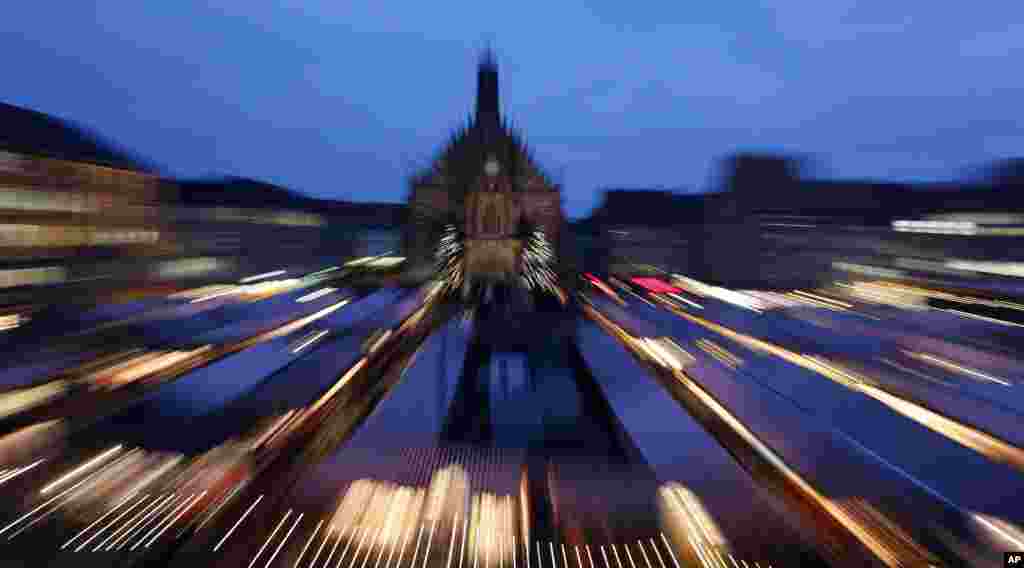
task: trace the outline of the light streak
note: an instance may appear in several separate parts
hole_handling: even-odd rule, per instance
[[[284,537],[266,563],[265,568],[269,568],[273,561],[280,552],[284,545],[289,539],[291,535],[300,522],[304,514],[299,514],[294,523]]]
[[[979,515],[975,515],[974,519],[1012,544],[1019,550],[1024,548],[1024,541],[1023,541],[994,524]]]
[[[798,366],[811,370],[852,390],[860,392],[879,402],[900,414],[940,434],[995,461],[1007,463],[1020,470],[1024,470],[1024,450],[994,436],[945,416],[916,403],[903,399],[867,382],[816,357],[793,352],[762,340],[735,332],[725,327],[681,311],[673,311],[678,315],[755,350],[772,354]]]
[[[651,546],[659,561],[661,568],[666,568],[666,567],[658,549],[656,542],[655,542],[652,537],[649,541]]]
[[[62,550],[64,549],[80,537],[85,534],[95,526],[104,520],[104,519],[113,514],[123,505],[133,499],[136,495],[129,495],[120,501],[106,513],[100,517],[95,521],[83,529],[63,544],[60,548]]]
[[[421,523],[419,533],[417,539],[414,555],[411,562],[410,561],[410,566],[414,566],[417,558],[418,557],[418,553],[422,539],[423,534],[425,527]]]
[[[197,533],[210,520],[215,517],[218,512],[232,499],[235,494],[243,488],[243,484],[239,484],[225,497],[217,507],[212,510],[196,528]]]
[[[463,522],[463,526],[462,537],[460,546],[459,561],[459,568],[462,568],[464,556],[467,537],[469,516],[467,515]],[[529,556],[528,552],[526,556]]]
[[[291,515],[293,511],[289,509],[279,522],[252,559],[248,565],[248,568],[252,568],[279,530]]]
[[[306,303],[330,294],[338,290],[335,288],[327,287],[305,295],[300,297],[295,301],[298,303]]]
[[[309,565],[311,568],[315,567],[317,561],[319,557],[326,545],[330,539],[333,526],[329,526],[324,532],[324,538],[316,553],[314,555]],[[340,540],[340,534],[339,537]]]
[[[93,477],[91,476],[78,482],[49,500],[38,506],[19,518],[0,529],[0,535],[1,535],[35,513],[74,490]],[[11,539],[22,531],[18,531],[9,538]]]
[[[291,350],[291,354],[295,354],[327,335],[330,332],[327,330],[322,330],[314,334],[309,338]]]
[[[45,459],[40,459],[26,466],[18,468],[12,470],[0,477],[0,484],[5,483],[31,470],[46,461]]]
[[[122,518],[148,499],[149,495],[144,495],[130,507],[122,511],[122,513],[93,534],[90,538],[82,542],[74,551],[79,552],[86,547],[91,542]],[[133,494],[126,499],[118,503],[110,512],[116,511],[123,504],[137,496]],[[107,541],[105,541],[94,549],[97,550]],[[68,543],[61,547],[62,550]],[[108,515],[106,515],[100,518],[104,518]]]
[[[798,295],[807,297],[836,306],[848,309],[853,308],[853,304],[816,294],[799,290],[793,290],[793,293]]]
[[[176,501],[179,496],[173,492],[152,502],[115,533],[120,535],[107,547],[107,551],[117,548],[119,550],[128,544],[131,540],[135,536],[145,530],[146,526],[172,503]]]
[[[367,523],[362,530],[362,535],[357,545],[349,564],[349,568],[353,568],[355,560],[359,557],[359,552],[371,530],[371,525],[374,519],[365,519]],[[345,555],[344,553],[339,559],[339,566],[342,559],[343,559]]]
[[[313,532],[302,549],[301,550],[299,555],[293,565],[293,568],[298,568],[299,564],[310,546],[319,532],[322,526],[325,521],[322,518],[317,524]]]
[[[80,465],[51,483],[41,489],[40,493],[44,495],[70,480],[91,469],[111,456],[121,451],[123,447],[122,445],[116,445],[97,456]]]
[[[240,280],[240,283],[248,283],[268,278],[285,274],[287,272],[284,270],[276,270],[278,271],[273,271],[259,274],[247,277]]]
[[[208,493],[204,491],[195,496],[195,498],[174,517],[158,532],[145,544],[145,548],[148,548],[159,538],[197,503]]]
[[[348,304],[351,300],[345,299],[315,312],[311,315],[300,318],[282,326],[268,333],[267,337],[278,337],[289,334],[296,330],[301,328],[308,324],[334,312]]]
[[[81,544],[75,551],[79,553],[92,539],[97,537],[107,529],[148,499],[150,495],[143,495],[142,499],[139,500],[133,505],[116,518],[106,527],[96,532],[93,537]],[[136,517],[132,517],[121,527],[111,533],[101,542],[97,546],[93,548],[93,552],[97,552],[102,548],[116,536],[120,534],[129,524]],[[143,512],[147,509],[143,508]]]
[[[367,357],[363,357],[348,370],[333,386],[312,405],[309,407],[308,414],[312,414],[325,404],[342,389],[353,376],[368,363]]]
[[[1024,325],[1000,319],[979,315],[955,309],[945,309],[942,311],[953,313],[960,316],[1005,326],[1012,327],[1024,327]]]
[[[679,563],[664,533],[659,533],[662,541],[666,547],[667,550],[670,556],[671,557],[676,568],[680,568]]]
[[[145,543],[147,539],[157,532],[160,528],[164,526],[167,521],[171,519],[177,520],[176,514],[180,511],[187,510],[186,507],[191,505],[197,494],[191,493],[187,498],[172,509],[170,513],[165,517],[159,521],[138,541],[128,550],[132,551]],[[149,544],[148,543],[144,546],[148,548]]]
[[[231,286],[218,291],[192,299],[189,303],[192,304],[198,303],[221,297],[242,292],[242,288],[235,286]]]
[[[903,352],[912,357],[930,363],[935,366],[951,371],[958,372],[1007,387],[1012,387],[1012,384],[1002,379],[959,365],[951,361],[938,357],[923,353]]]
[[[252,505],[245,511],[237,521],[214,547],[212,552],[217,552],[224,543],[264,497],[264,495],[259,495]]]
[[[449,550],[446,563],[446,568],[450,568],[453,555],[456,536],[457,532],[458,522],[458,516],[456,516],[453,526],[452,537],[451,535]]]

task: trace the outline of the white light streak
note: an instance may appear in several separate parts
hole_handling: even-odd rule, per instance
[[[177,500],[178,494],[171,493],[154,501],[153,501],[120,529],[114,533],[121,535],[108,545],[107,551],[117,548],[119,550],[128,544],[134,536],[142,532],[152,519],[156,517],[172,503]]]
[[[245,519],[264,497],[264,495],[259,495],[252,505],[244,512],[238,520],[221,539],[213,549],[213,552],[217,552],[224,543]]]
[[[286,274],[286,270],[279,270],[255,275],[244,278],[240,280],[240,283],[248,283],[272,277],[281,275]]]
[[[279,522],[263,544],[259,549],[256,554],[250,562],[247,568],[252,568],[274,537],[292,513],[292,509],[289,509]]]
[[[0,476],[0,485],[23,474],[43,463],[46,459],[40,459],[32,463],[27,466],[16,468],[6,473],[2,476]]]
[[[295,354],[316,342],[328,334],[330,332],[327,330],[322,330],[314,334],[308,339],[293,349],[292,348],[291,353]]]
[[[194,506],[208,493],[204,491],[199,494],[173,518],[156,534],[145,544],[145,548],[149,548],[161,536]]]
[[[305,295],[301,297],[296,300],[297,303],[306,303],[330,294],[337,291],[337,289],[328,287]]]
[[[300,522],[304,514],[299,514],[295,521],[266,563],[265,568],[269,568],[273,561],[278,555],[285,544],[289,539],[291,535]]]
[[[80,537],[85,534],[95,526],[104,520],[104,519],[113,514],[123,505],[135,497],[135,495],[129,495],[120,501],[106,513],[89,525],[63,544],[59,549],[63,550]]]
[[[294,564],[293,563],[293,568],[298,568],[299,565],[306,552],[312,543],[319,532],[322,526],[325,521],[321,519],[316,526],[313,532],[302,549]]]

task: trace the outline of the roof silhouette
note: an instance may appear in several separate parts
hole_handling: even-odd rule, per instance
[[[115,168],[142,171],[152,171],[152,167],[109,141],[104,140],[98,135],[68,121],[40,112],[0,102],[0,150],[21,154],[88,163]]]

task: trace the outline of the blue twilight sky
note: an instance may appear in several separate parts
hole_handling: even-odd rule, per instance
[[[557,1],[465,2],[296,0],[271,2],[225,0],[220,2],[40,0],[5,4],[0,17],[0,50],[4,63],[0,100],[83,122],[177,175],[233,174],[270,180],[320,197],[368,200],[402,200],[406,194],[405,177],[413,165],[426,163],[448,134],[472,109],[476,52],[490,40],[500,54],[503,106],[524,131],[544,165],[565,184],[564,201],[570,215],[584,215],[597,201],[596,189],[603,186],[705,188],[718,157],[741,148],[817,153],[835,175],[900,179],[934,179],[954,176],[969,164],[1024,153],[1024,2],[1009,0],[970,2],[862,0],[807,0],[692,2]]]

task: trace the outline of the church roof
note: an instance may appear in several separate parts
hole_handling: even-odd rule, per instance
[[[490,159],[495,159],[501,168],[502,174],[511,178],[513,189],[519,191],[554,187],[553,183],[536,161],[532,151],[519,132],[500,116],[498,97],[498,70],[492,53],[488,52],[482,57],[478,70],[476,112],[465,125],[453,132],[446,144],[438,153],[430,166],[413,177],[412,184],[418,186],[438,186],[447,188],[460,195],[468,192],[483,172],[483,166]]]

